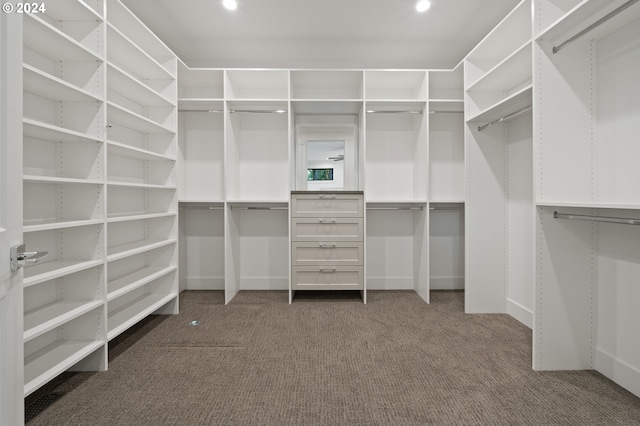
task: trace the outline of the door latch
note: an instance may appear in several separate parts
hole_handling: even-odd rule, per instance
[[[12,246],[10,250],[10,263],[11,271],[16,271],[24,266],[34,264],[47,255],[48,253],[47,251],[43,251],[37,252],[38,251],[29,252],[25,251],[27,245],[23,244]]]

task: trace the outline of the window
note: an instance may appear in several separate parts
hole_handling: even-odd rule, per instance
[[[334,181],[333,174],[333,168],[312,168],[307,170],[307,181]]]

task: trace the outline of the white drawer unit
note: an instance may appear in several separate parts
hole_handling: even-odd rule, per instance
[[[364,198],[362,192],[354,191],[345,192],[303,191],[293,191],[291,197],[291,295],[296,290],[361,290],[366,303],[364,271]]]
[[[322,266],[301,266],[293,267],[292,272],[292,290],[364,290],[363,266],[332,266],[324,265]]]
[[[361,194],[356,194],[350,193],[346,194],[326,193],[306,193],[302,194],[296,194],[292,198],[292,217],[329,217],[363,217],[364,202]]]
[[[291,260],[293,266],[314,265],[330,264],[337,265],[363,265],[363,253],[364,251],[362,242],[338,242],[319,241],[315,242],[292,242]]]

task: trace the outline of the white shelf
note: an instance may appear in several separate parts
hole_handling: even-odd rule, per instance
[[[109,248],[108,251],[107,261],[112,261],[131,256],[135,254],[143,253],[158,248],[178,243],[176,239],[165,239],[163,240],[144,240]]]
[[[111,187],[133,188],[150,189],[156,189],[175,190],[177,186],[173,185],[162,185],[150,184],[132,183],[124,182],[110,181],[106,183]]]
[[[478,91],[508,91],[532,78],[532,48],[531,39],[526,42],[467,88],[467,92]]]
[[[84,220],[62,221],[49,221],[47,220],[37,221],[37,223],[30,221],[24,224],[23,229],[24,234],[25,233],[52,230],[95,225],[99,225],[103,223],[103,220],[99,219],[94,220]]]
[[[108,319],[109,328],[108,335],[108,341],[117,336],[173,299],[176,298],[177,294],[170,294],[166,295],[160,294],[149,294],[135,299],[130,303],[109,314]]]
[[[291,107],[294,112],[300,114],[358,114],[362,112],[364,103],[362,99],[291,99]]]
[[[113,63],[120,67],[125,68],[130,72],[134,74],[138,80],[142,81],[147,79],[152,80],[174,80],[173,76],[169,71],[143,50],[119,30],[108,22],[107,29],[108,51],[109,63]],[[115,62],[110,58],[117,58]]]
[[[25,359],[25,376],[24,395],[27,396],[95,351],[104,346],[105,342],[101,341],[57,341]]]
[[[468,117],[466,122],[490,122],[532,104],[532,85],[529,85],[504,99],[489,107],[475,115]]]
[[[429,112],[435,111],[436,112],[464,112],[464,99],[429,99],[428,106]]]
[[[28,175],[24,175],[22,181],[32,183],[55,184],[79,184],[100,185],[104,183],[99,180],[80,179],[74,178],[67,178],[44,176]]]
[[[134,147],[121,143],[108,140],[107,145],[108,154],[111,154],[140,160],[159,161],[177,161],[173,157]]]
[[[170,266],[166,267],[147,267],[115,280],[111,281],[107,284],[108,292],[108,301],[115,299],[158,278],[159,278],[177,270],[177,266]]]
[[[25,91],[55,101],[82,102],[101,102],[102,100],[99,96],[56,77],[27,64],[23,64],[23,82]]]
[[[110,223],[123,222],[128,221],[149,219],[169,217],[177,216],[175,212],[168,212],[166,213],[145,213],[130,215],[132,214],[116,215],[109,215],[107,221]]]
[[[25,342],[56,328],[73,319],[103,305],[105,301],[99,300],[93,300],[91,301],[57,301],[29,312],[25,312],[24,321],[24,331],[23,338]]]
[[[107,119],[110,124],[113,121],[125,127],[144,133],[151,133],[174,134],[176,130],[163,125],[143,116],[109,101],[107,102],[108,106]]]
[[[85,62],[94,61],[103,62],[103,58],[85,47],[67,35],[58,30],[46,22],[32,14],[25,14],[23,34],[23,42],[25,46],[45,56],[56,60]]]
[[[102,260],[72,260],[70,261],[52,261],[36,264],[25,268],[24,275],[23,286],[26,287],[37,284],[94,267],[104,264]]]
[[[175,107],[171,101],[142,82],[115,64],[109,63],[107,69],[107,79],[110,88],[117,87],[117,92],[140,105],[154,107]]]
[[[178,98],[178,107],[180,111],[200,111],[204,112],[213,111],[224,111],[224,100],[216,98]]]
[[[91,135],[60,127],[28,118],[23,118],[23,131],[25,136],[43,140],[73,142],[103,142],[101,139]]]

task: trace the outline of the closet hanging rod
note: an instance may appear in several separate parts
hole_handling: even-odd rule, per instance
[[[570,214],[560,213],[556,211],[554,213],[554,218],[559,219],[579,220],[612,223],[621,224],[636,225],[640,225],[640,219],[624,218],[609,217],[597,216],[584,215]]]
[[[367,210],[423,210],[423,207],[367,207]]]
[[[640,0],[630,0],[611,12],[566,40],[562,43],[552,48],[553,55],[555,54],[574,41],[615,16],[626,9],[631,6]]]
[[[460,211],[464,210],[464,207],[431,207],[428,209],[432,210],[437,211]]]
[[[178,112],[187,112],[206,113],[224,113],[224,110],[204,109],[178,109]]]
[[[532,104],[522,108],[518,110],[493,121],[484,125],[478,127],[478,131],[482,131],[489,127],[494,125],[500,123],[513,119],[520,115],[530,111],[532,108]]]
[[[234,206],[230,206],[231,210],[288,210],[288,207],[277,207],[273,206],[269,207],[247,206],[248,207]]]
[[[419,110],[367,110],[366,112],[369,114],[423,114],[423,110],[421,109]]]
[[[288,111],[283,109],[271,110],[240,110],[230,109],[229,112],[232,113],[240,113],[261,114],[282,114],[287,112]]]
[[[445,110],[441,111],[437,110],[431,110],[430,109],[429,114],[464,114],[464,111],[449,111]]]

